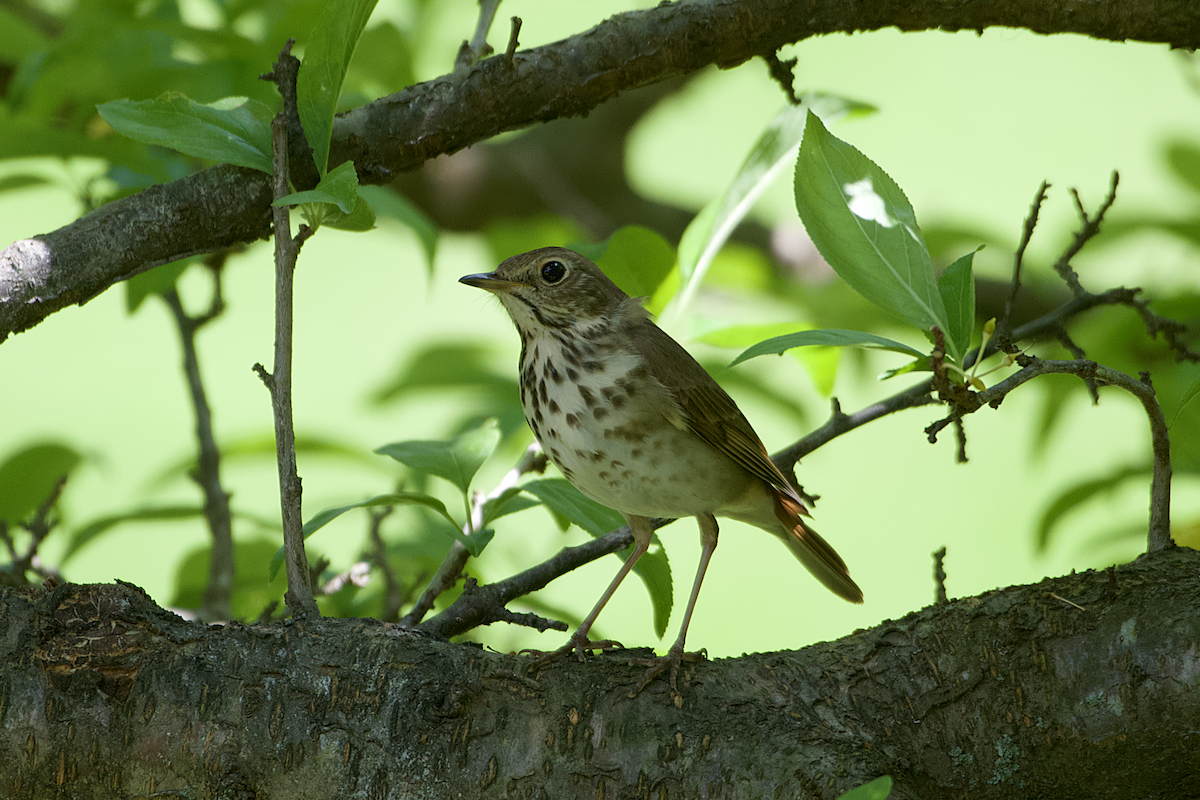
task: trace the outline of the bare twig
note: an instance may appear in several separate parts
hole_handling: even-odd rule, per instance
[[[183,368],[190,392],[196,424],[197,469],[190,475],[204,495],[204,510],[212,541],[209,575],[202,605],[198,612],[199,618],[206,622],[231,619],[231,599],[235,567],[229,494],[224,490],[220,477],[220,456],[213,431],[212,416],[200,370],[196,346],[196,335],[199,329],[217,317],[224,309],[221,279],[223,258],[218,257],[208,264],[213,281],[212,295],[209,308],[203,315],[191,316],[186,312],[175,286],[161,294],[175,321],[183,353]]]
[[[416,604],[400,621],[401,625],[408,627],[418,625],[433,606],[439,596],[456,583],[470,555],[466,548],[458,539],[452,544],[449,552]],[[464,527],[464,533],[468,535],[482,526],[483,507],[489,501],[496,498],[515,485],[525,473],[545,471],[546,458],[535,440],[526,451],[516,466],[507,473],[490,493],[475,497],[471,509],[472,518]]]
[[[933,553],[934,563],[935,595],[935,604],[944,604],[948,602],[948,599],[945,586],[945,581],[947,576],[944,567],[944,560],[947,553],[947,548],[943,546]]]
[[[286,205],[273,208],[274,224],[276,276],[276,331],[273,373],[267,373],[260,363],[253,366],[271,393],[277,450],[285,556],[284,560],[288,583],[285,599],[293,618],[318,617],[319,613],[313,594],[303,536],[301,507],[302,485],[297,472],[291,401],[291,363],[293,275],[299,250],[311,231],[302,225],[295,239],[290,234],[290,214]],[[287,165],[287,123],[284,115],[277,115],[272,124],[274,192],[277,199],[289,193]]]
[[[1170,493],[1171,471],[1169,437],[1166,422],[1147,373],[1142,373],[1140,381],[1120,371],[1086,360],[1060,361],[1039,359],[1022,355],[1016,361],[1023,369],[983,391],[974,393],[970,404],[957,406],[951,416],[962,416],[986,405],[997,408],[1007,394],[1029,380],[1042,374],[1063,373],[1094,379],[1098,384],[1116,386],[1133,394],[1142,404],[1147,415],[1151,431],[1153,464],[1148,535],[1148,550],[1152,552],[1172,546],[1170,534]]]
[[[1049,182],[1043,181],[1036,194],[1024,224],[1021,239],[1014,256],[1014,260],[1010,291],[1004,305],[1003,314],[996,327],[1001,334],[1007,334],[1010,328],[1012,311],[1016,297],[1021,285],[1020,281],[1025,251],[1030,241],[1040,214],[1040,210],[1050,186]]]
[[[45,498],[28,521],[21,526],[30,534],[30,541],[24,553],[18,553],[15,543],[4,520],[0,520],[0,537],[10,554],[12,562],[11,573],[18,582],[26,582],[26,572],[32,572],[43,579],[62,582],[62,577],[58,571],[43,564],[39,555],[39,548],[54,527],[57,520],[51,516],[67,480],[67,475],[58,478]]]
[[[798,58],[792,58],[782,62],[775,51],[761,56],[767,65],[770,75],[782,88],[792,106],[801,104],[794,90],[794,75],[793,71],[798,62]]]
[[[519,46],[519,35],[522,25],[522,19],[516,15],[511,18],[511,26],[509,39],[505,54],[505,60],[511,64],[514,56]]]
[[[1109,192],[1094,216],[1089,216],[1076,190],[1072,188],[1071,193],[1082,223],[1073,240],[1053,267],[1075,295],[1085,294],[1085,292],[1070,262],[1087,243],[1099,233],[1100,224],[1115,201],[1119,178],[1118,172],[1114,171],[1111,177]]]
[[[464,40],[455,59],[455,73],[463,73],[472,65],[493,52],[493,48],[487,43],[487,36],[495,17],[496,12],[502,0],[478,0],[480,11],[475,31],[470,41]]]
[[[479,625],[496,619],[496,608],[504,606],[513,599],[541,589],[558,577],[601,557],[621,550],[632,545],[632,535],[628,526],[623,527],[578,546],[565,548],[547,561],[502,581],[482,587],[470,595],[463,594],[445,610],[418,626],[421,630],[436,636],[447,638],[457,635]]]

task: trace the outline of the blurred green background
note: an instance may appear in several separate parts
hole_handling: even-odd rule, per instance
[[[1148,457],[1147,423],[1136,402],[1109,389],[1095,408],[1081,392],[1065,397],[1059,423],[1039,445],[1048,389],[1032,385],[967,420],[969,465],[955,465],[952,435],[929,446],[922,429],[942,414],[934,407],[904,412],[836,440],[798,465],[804,489],[819,496],[814,525],[841,552],[867,599],[854,608],[829,595],[770,537],[727,520],[693,620],[688,644],[717,656],[799,647],[903,615],[933,600],[932,551],[946,545],[947,591],[955,598],[1131,558],[1143,543],[1149,482],[1125,483],[1067,517],[1044,552],[1036,551],[1034,529],[1047,504],[1066,487]],[[1028,205],[1043,178],[1054,185],[1030,252],[1031,279],[1053,283],[1047,267],[1069,238],[1076,215],[1066,189],[1076,186],[1089,210],[1100,204],[1113,169],[1122,173],[1114,219],[1185,219],[1197,209],[1197,194],[1168,166],[1167,144],[1194,139],[1200,113],[1193,61],[1162,47],[990,29],[981,35],[885,32],[811,39],[780,54],[797,57],[796,86],[870,102],[879,112],[838,122],[831,130],[884,167],[907,193],[926,232],[964,228],[979,232],[951,257],[989,241],[975,261],[978,276],[1005,280]],[[367,235],[323,230],[304,246],[296,274],[295,413],[297,433],[351,446],[358,459],[300,452],[305,514],[389,491],[403,471],[372,450],[391,441],[448,437],[468,414],[501,405],[488,386],[409,391],[386,403],[371,400],[430,347],[464,344],[486,347],[486,369],[513,380],[520,343],[500,306],[456,278],[495,267],[497,241],[567,244],[536,232],[563,228],[540,219],[492,221],[488,232],[444,231],[431,273],[412,231],[386,219]],[[34,441],[63,441],[87,456],[64,490],[61,528],[41,550],[45,562],[57,563],[69,532],[98,517],[149,505],[196,504],[199,492],[173,468],[193,457],[192,415],[179,365],[179,345],[164,304],[152,299],[130,316],[120,285],[85,306],[67,309],[0,345],[0,459]],[[760,61],[728,71],[707,70],[659,103],[635,125],[625,145],[628,181],[647,198],[695,212],[725,187],[784,98]],[[230,259],[225,271],[226,312],[198,340],[218,440],[224,444],[270,435],[270,403],[251,365],[272,359],[274,278],[268,242]],[[173,602],[185,560],[208,540],[200,519],[117,525],[61,565],[72,582],[130,580],[164,604]],[[1075,264],[1088,289],[1134,284],[1162,296],[1200,290],[1196,248],[1184,238],[1144,228],[1085,251]],[[108,167],[100,159],[31,157],[0,159],[0,176],[35,173],[50,182],[0,193],[0,245],[57,228],[80,215],[80,193]],[[759,359],[736,367],[800,406],[791,412],[718,374],[773,451],[825,421],[829,403],[798,359]],[[450,71],[459,43],[473,31],[477,5],[471,0],[420,3],[382,0],[367,31],[389,21],[405,32],[412,80],[426,80]],[[805,310],[737,294],[738,263],[763,264],[735,246],[703,295],[671,330],[697,357],[725,364],[738,353],[696,343],[702,332],[737,322],[805,320]],[[238,542],[272,539],[262,560],[238,563],[239,580],[265,596],[282,593],[282,579],[267,587],[267,564],[278,533],[250,519],[278,520],[277,481],[270,455],[226,459],[222,472],[235,509]],[[576,528],[561,533],[538,508],[501,520],[494,540],[470,574],[499,580],[587,537]],[[577,33],[637,3],[506,0],[489,40],[502,51],[511,14],[522,17],[521,46],[532,47]],[[905,362],[898,354],[845,355],[832,390],[847,411],[857,410],[920,379],[903,376],[881,384],[876,376]],[[595,631],[632,645],[656,645],[647,591],[631,579],[610,603]],[[585,614],[619,565],[608,557],[555,582],[537,597],[547,607]],[[347,568],[364,548],[365,514],[354,511],[310,539],[310,560],[324,554],[335,572]],[[397,559],[411,550],[433,559],[451,540],[431,534],[422,511],[402,508],[384,527]],[[700,550],[694,521],[681,521],[662,531],[681,607]],[[790,242],[799,227],[787,173],[754,208],[752,218]],[[558,646],[563,636],[496,626],[471,634],[498,648]],[[474,485],[487,490],[508,470],[530,436],[522,431],[490,460]],[[1129,311],[1106,310],[1075,334],[1083,349],[1131,320]],[[1176,476],[1173,518],[1186,524],[1200,508],[1195,477]],[[195,266],[180,279],[184,302],[198,312],[208,300],[208,280]],[[269,55],[242,82],[265,70],[280,44],[250,17],[241,31]],[[198,0],[178,6],[184,24],[216,26],[217,7]],[[355,103],[398,89],[364,70]],[[369,587],[339,610],[369,614]],[[857,327],[862,309],[852,302],[840,327]],[[837,306],[823,309],[822,325],[840,320]]]

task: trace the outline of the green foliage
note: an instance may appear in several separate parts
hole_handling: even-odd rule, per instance
[[[313,153],[315,164],[322,175],[326,174],[334,114],[353,53],[377,0],[332,0],[324,4],[307,42],[302,67],[299,73],[297,88],[297,102],[301,123]]]
[[[456,486],[464,494],[468,492],[470,484],[476,473],[494,450],[501,437],[496,419],[488,419],[481,425],[447,441],[412,441],[393,443],[379,448],[376,452],[389,456],[403,463],[410,468],[441,477]]]
[[[675,250],[660,234],[641,226],[623,226],[606,241],[598,244],[572,244],[571,248],[593,260],[614,283],[631,297],[653,297],[675,265]]]
[[[247,97],[228,97],[209,104],[202,104],[183,96],[174,95],[145,101],[115,100],[99,105],[96,110],[112,128],[136,141],[166,147],[197,158],[229,163],[271,173],[272,169],[270,125],[273,111],[263,104]]]
[[[575,524],[594,537],[599,537],[626,524],[620,514],[586,497],[565,479],[543,479],[526,482],[520,489],[535,496],[553,513],[565,520]],[[666,631],[673,603],[673,584],[666,552],[659,546],[643,554],[632,570],[643,580],[649,593],[653,609],[655,633],[660,639]],[[614,554],[625,560],[632,551],[632,547]]]
[[[886,800],[890,795],[893,782],[890,776],[885,775],[841,794],[838,800]]]
[[[281,604],[286,587],[286,580],[274,577],[267,581],[263,580],[261,565],[269,562],[277,547],[275,540],[263,537],[234,541],[234,561],[240,567],[235,571],[231,597],[231,613],[235,620],[254,620],[272,606]],[[175,572],[174,594],[168,602],[172,607],[189,609],[203,607],[211,560],[211,546],[206,545],[192,550],[181,559]]]
[[[815,112],[832,121],[851,113],[864,113],[872,110],[869,105],[838,97],[815,93],[803,96],[801,104],[786,107],[767,125],[731,183],[722,195],[710,202],[696,217],[685,232],[679,245],[679,271],[683,285],[674,312],[677,316],[682,313],[703,280],[709,266],[734,229],[794,154],[803,137],[805,117],[810,113]]]
[[[921,352],[901,343],[869,333],[835,329],[822,329],[801,331],[774,337],[750,347],[737,357],[729,366],[733,366],[748,359],[763,355],[780,354],[794,347],[807,346],[849,346],[888,350],[913,356],[919,358],[923,356]]]
[[[926,246],[911,206],[897,184],[881,169],[853,147],[829,134],[816,115],[809,113],[796,169],[795,182],[797,209],[808,233],[825,259],[850,286],[879,307],[925,332],[935,325],[947,335],[947,351],[954,361],[961,362],[967,342],[951,338],[951,327]]]
[[[22,522],[49,499],[57,483],[67,477],[82,461],[82,457],[73,447],[55,441],[38,444],[30,445],[11,455],[0,466],[0,521],[12,525]]]

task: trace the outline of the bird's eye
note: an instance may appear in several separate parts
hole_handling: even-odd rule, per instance
[[[544,263],[541,267],[541,275],[544,281],[549,284],[555,284],[561,281],[566,274],[567,270],[566,266],[562,262],[555,260],[551,260]]]

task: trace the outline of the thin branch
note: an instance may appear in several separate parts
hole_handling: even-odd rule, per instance
[[[482,587],[471,595],[463,594],[444,611],[417,626],[420,630],[439,637],[450,638],[496,618],[496,608],[504,606],[514,599],[541,589],[557,578],[592,561],[631,546],[633,538],[627,525],[581,545],[565,548],[547,561],[499,582]]]
[[[459,76],[441,76],[336,118],[330,167],[352,158],[363,183],[382,183],[437,156],[456,152],[497,134],[562,117],[581,116],[624,91],[694,72],[711,64],[726,68],[818,34],[888,28],[898,24],[897,9],[889,4],[848,4],[839,0],[815,0],[799,15],[793,0],[712,0],[702,3],[669,3],[613,16],[589,31],[505,58],[484,59]],[[55,310],[91,299],[115,283],[162,263],[265,237],[269,227],[270,178],[253,170],[224,165],[107,204],[66,227],[17,242],[0,253],[0,338],[34,326]],[[903,29],[976,30],[997,26],[1049,33],[1077,32],[1103,39],[1161,42],[1185,49],[1200,46],[1200,6],[1158,0],[1140,2],[1055,0],[1048,4],[943,3],[937,0],[919,0],[903,5]]]
[[[196,332],[221,313],[224,307],[221,279],[221,265],[219,261],[209,269],[214,283],[209,309],[202,315],[194,317],[187,313],[176,288],[172,287],[161,294],[176,324],[183,353],[183,369],[191,397],[197,445],[197,469],[190,475],[204,495],[204,511],[212,542],[209,574],[202,605],[198,612],[199,618],[207,622],[231,619],[231,604],[235,567],[229,494],[224,490],[220,475],[220,455],[213,432],[212,415],[200,370],[196,345]]]
[[[1014,260],[1010,291],[1004,305],[1003,314],[996,327],[1001,334],[1007,334],[1011,323],[1011,316],[1016,297],[1021,285],[1020,281],[1026,249],[1031,239],[1039,217],[1041,207],[1045,200],[1050,184],[1043,180],[1036,194],[1024,224],[1020,241],[1014,256]]]
[[[1088,214],[1076,189],[1071,189],[1071,194],[1082,223],[1071,242],[1053,267],[1075,295],[1081,295],[1085,293],[1071,264],[1072,260],[1090,240],[1097,235],[1104,217],[1115,201],[1119,180],[1119,173],[1115,171],[1111,175],[1109,192],[1094,217]]]
[[[947,548],[943,546],[933,553],[934,563],[935,597],[935,604],[944,604],[948,602],[947,592],[945,587],[946,573],[944,569],[944,560],[947,553]]]
[[[986,405],[996,409],[1009,393],[1029,380],[1044,374],[1072,374],[1081,378],[1094,380],[1099,384],[1119,387],[1133,394],[1142,404],[1148,419],[1152,440],[1153,467],[1151,489],[1150,516],[1148,530],[1148,551],[1157,551],[1173,545],[1170,535],[1170,494],[1171,472],[1169,435],[1164,416],[1147,373],[1142,373],[1140,381],[1120,371],[1083,359],[1070,361],[1044,360],[1018,354],[1017,361],[1021,370],[983,391],[971,394],[968,402],[956,405],[952,413],[944,422],[973,412]]]
[[[775,51],[762,56],[767,65],[770,76],[778,83],[784,92],[790,104],[794,106],[801,104],[794,90],[794,76],[793,71],[798,62],[797,58],[792,58],[782,62]]]
[[[299,250],[311,231],[302,225],[296,238],[291,237],[289,209],[285,204],[274,208],[276,284],[276,329],[273,373],[268,374],[260,363],[253,366],[269,390],[272,401],[276,442],[285,556],[284,560],[288,584],[285,600],[294,619],[318,617],[319,613],[313,594],[302,529],[303,521],[301,509],[302,485],[296,467],[295,439],[292,419],[291,390],[293,276]],[[289,193],[287,162],[287,120],[281,113],[272,122],[273,161],[276,199]]]
[[[514,15],[511,19],[510,37],[505,52],[505,59],[510,65],[519,46],[519,35],[522,25],[522,19]]]
[[[438,597],[456,583],[471,554],[459,540],[455,540],[444,560],[414,607],[401,619],[400,624],[406,627],[416,626],[432,608]],[[535,440],[525,452],[514,468],[510,470],[490,493],[474,497],[471,510],[471,519],[464,527],[463,532],[468,535],[482,527],[482,515],[484,505],[515,486],[522,476],[531,472],[544,472],[546,465],[546,457]]]

